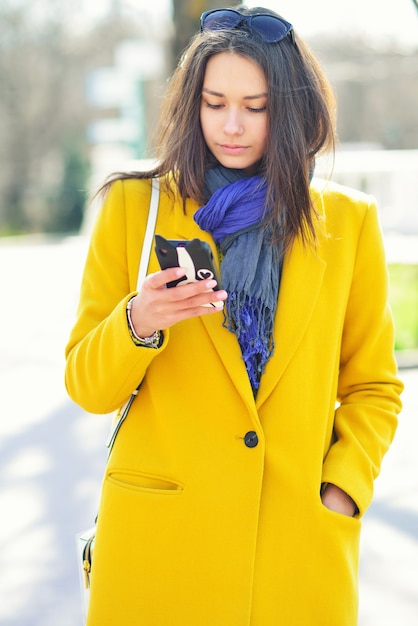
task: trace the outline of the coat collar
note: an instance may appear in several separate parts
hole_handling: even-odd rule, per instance
[[[174,226],[179,238],[190,239],[199,238],[208,242],[213,246],[215,245],[210,234],[205,231],[201,230],[197,223],[193,219],[194,214],[199,207],[196,202],[189,199],[187,199],[184,211],[182,199],[180,197],[175,204]]]

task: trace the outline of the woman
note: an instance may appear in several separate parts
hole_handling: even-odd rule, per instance
[[[106,186],[107,195],[93,234],[82,285],[78,316],[67,347],[66,383],[70,396],[89,412],[107,413],[120,407],[142,380],[140,391],[116,439],[105,473],[96,537],[88,625],[195,626],[353,626],[357,619],[357,571],[361,518],[372,500],[373,484],[395,432],[401,392],[393,352],[393,324],[387,302],[387,273],[376,207],[370,196],[312,178],[315,155],[334,146],[332,93],[316,60],[290,24],[269,10],[241,8],[210,11],[202,15],[202,29],[189,46],[171,80],[161,117],[159,164],[151,174],[137,173],[115,176]],[[185,268],[160,269],[153,251],[141,293],[134,291],[150,193],[150,176],[159,177],[163,186],[155,232],[169,239],[200,239],[209,243],[220,267],[222,288],[213,294],[213,280],[167,288],[167,283],[185,276]],[[225,302],[224,314],[206,305],[214,300]]]

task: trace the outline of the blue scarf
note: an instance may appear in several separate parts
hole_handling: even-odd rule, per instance
[[[247,177],[239,170],[230,170],[219,166],[208,171],[206,177],[206,196],[210,196],[208,202],[196,212],[194,219],[203,230],[211,233],[222,253],[222,286],[227,290],[226,313],[224,324],[228,330],[236,334],[254,394],[258,391],[262,374],[274,350],[273,328],[279,290],[282,256],[282,246],[272,244],[272,230],[261,223],[266,210],[266,196],[267,184],[264,178],[260,176]]]

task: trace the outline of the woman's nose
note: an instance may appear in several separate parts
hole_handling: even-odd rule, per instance
[[[242,121],[241,116],[238,111],[229,110],[227,117],[225,121],[224,128],[225,133],[229,135],[233,135],[242,134],[243,130],[243,125]]]

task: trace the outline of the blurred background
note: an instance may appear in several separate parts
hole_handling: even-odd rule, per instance
[[[68,399],[63,384],[64,348],[73,321],[88,238],[96,207],[88,202],[90,194],[111,171],[134,167],[137,161],[153,158],[153,130],[167,79],[191,36],[198,29],[200,12],[227,3],[201,0],[103,0],[98,4],[87,0],[0,0],[0,342],[0,379],[3,413],[0,423],[0,624],[6,626],[81,626],[82,620],[74,535],[92,524],[97,510],[101,477],[106,459],[105,444],[111,417],[88,415]],[[418,619],[418,465],[414,445],[418,438],[418,91],[418,8],[416,0],[352,0],[348,4],[327,0],[278,0],[261,3],[288,18],[320,58],[337,95],[339,145],[334,160],[319,159],[317,173],[377,196],[390,274],[390,298],[397,328],[396,347],[400,373],[406,384],[400,427],[376,485],[375,500],[364,521],[361,579],[360,626],[416,626]]]

